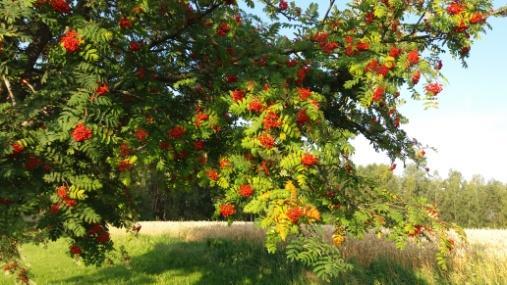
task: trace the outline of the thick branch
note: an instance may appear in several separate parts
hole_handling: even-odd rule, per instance
[[[31,78],[33,72],[33,68],[37,60],[47,44],[50,40],[52,35],[48,26],[43,23],[39,23],[38,26],[39,26],[34,36],[34,38],[26,50],[27,60],[25,67],[25,70],[22,77],[26,79]]]
[[[188,21],[187,24],[182,27],[171,34],[169,34],[159,39],[155,40],[149,44],[148,45],[150,49],[154,47],[164,43],[169,40],[177,37],[183,33],[186,29],[193,25],[212,13],[212,12],[220,6],[220,4],[215,4],[203,13],[199,15],[195,21]]]
[[[171,85],[181,80],[193,78],[193,75],[189,73],[186,74],[171,74],[161,77],[158,78],[159,81]]]
[[[89,5],[88,0],[80,0],[76,6],[76,13],[82,15],[85,19],[90,20],[90,15],[92,11]]]

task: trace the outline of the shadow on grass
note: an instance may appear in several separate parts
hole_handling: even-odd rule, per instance
[[[271,255],[267,254],[261,245],[254,245],[240,241],[210,240],[206,242],[192,242],[158,243],[148,252],[142,255],[133,257],[130,266],[116,265],[103,268],[93,274],[77,276],[57,281],[58,284],[189,284],[195,285],[232,284],[305,284],[302,282],[304,272],[301,267],[288,262],[282,253]]]
[[[272,255],[265,252],[261,245],[253,245],[243,241],[211,240],[204,242],[156,243],[151,250],[143,255],[133,257],[130,266],[116,265],[102,268],[93,274],[77,276],[57,281],[57,284],[173,284],[209,285],[264,284],[269,285],[306,284],[427,284],[411,271],[389,263],[381,261],[372,264],[367,268],[356,267],[353,271],[330,283],[321,283],[301,266],[288,262],[283,252]]]
[[[382,285],[399,285],[403,284],[412,285],[428,285],[429,283],[424,279],[416,274],[415,269],[408,268],[386,258],[382,258],[374,261],[369,266],[361,266],[353,262],[354,266],[353,270],[343,275],[336,281],[332,284],[363,285],[361,284]],[[443,284],[442,282],[437,284]]]

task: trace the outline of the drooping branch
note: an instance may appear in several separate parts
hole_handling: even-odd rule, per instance
[[[507,6],[503,6],[501,7],[496,9],[492,12],[491,13],[490,15],[492,16],[503,17],[507,17]]]

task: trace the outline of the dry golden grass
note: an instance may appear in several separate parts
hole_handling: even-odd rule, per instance
[[[507,230],[493,229],[467,229],[466,232],[469,243],[479,249],[483,250],[485,253],[495,255],[501,257],[507,257]]]
[[[434,263],[435,259],[434,255],[435,251],[434,247],[428,244],[424,245],[409,244],[402,250],[397,249],[393,242],[378,238],[371,234],[367,234],[364,239],[349,239],[344,243],[342,251],[346,259],[353,259],[360,264],[366,266],[379,259],[384,258],[388,260],[396,260],[398,264],[402,264],[406,267],[411,268],[426,266]]]
[[[230,226],[226,222],[194,221],[186,221],[184,222],[140,222],[141,226],[140,235],[165,235],[187,241],[200,241],[211,238],[218,238],[240,240],[262,241],[265,233],[251,222],[235,222]],[[434,264],[434,247],[429,244],[423,245],[410,244],[403,250],[398,250],[392,242],[377,238],[372,234],[367,234],[364,239],[347,239],[343,246],[343,252],[347,258],[354,258],[358,263],[366,265],[379,258],[386,258],[397,261],[409,267],[419,267]],[[457,258],[457,265],[461,264],[463,259],[475,257],[479,254],[483,256],[495,256],[501,258],[507,258],[507,230],[483,229],[467,229],[466,233],[469,244],[464,247]],[[127,232],[123,229],[112,228],[111,231],[113,235],[122,235]],[[332,227],[326,227],[324,232],[330,236],[332,231]]]
[[[218,238],[238,240],[243,240],[262,241],[264,237],[264,232],[260,229],[250,222],[235,222],[230,226],[225,222],[195,221],[188,221],[184,222],[140,222],[141,226],[142,226],[139,234],[146,235],[165,235],[169,237],[177,238],[186,241],[200,241],[211,238]],[[111,228],[111,234],[116,235],[122,235],[127,233],[124,229]]]

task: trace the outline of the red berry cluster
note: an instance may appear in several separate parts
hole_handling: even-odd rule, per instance
[[[242,184],[244,185],[240,185],[239,192],[240,196],[244,197],[248,197],[252,196],[254,191],[251,185],[247,184]]]
[[[72,53],[78,50],[81,42],[81,40],[78,33],[74,30],[70,29],[64,34],[60,40],[60,44],[68,53]]]
[[[220,215],[226,218],[235,214],[236,212],[235,206],[229,203],[225,203],[227,204],[222,204],[220,207]]]
[[[29,170],[30,171],[34,170],[39,167],[42,163],[42,160],[36,156],[34,155],[29,155],[26,161],[25,162],[25,169]]]
[[[15,155],[19,154],[24,151],[24,146],[17,142],[16,142],[12,144],[11,143],[12,150],[13,148],[12,154]]]
[[[209,179],[213,181],[217,181],[219,178],[219,173],[214,169],[210,169],[207,171],[207,175]]]
[[[255,99],[251,101],[248,106],[248,110],[252,112],[258,113],[262,111],[264,107],[263,103],[260,101],[256,99]]]
[[[105,83],[101,84],[98,88],[97,86],[96,93],[98,96],[102,96],[108,93],[109,91],[109,87],[107,83]]]
[[[80,247],[76,245],[71,245],[69,249],[69,250],[72,256],[73,255],[80,255],[82,252]]]
[[[379,64],[379,63],[376,59],[372,59],[366,66],[365,69],[366,72],[374,72],[385,77],[387,76],[390,69],[386,64]]]
[[[92,130],[87,127],[84,123],[80,123],[76,125],[72,133],[72,135],[73,139],[77,142],[82,142],[87,140],[91,138],[92,136]]]
[[[140,50],[142,46],[142,42],[136,41],[131,41],[129,44],[129,50],[133,52],[136,52]]]
[[[288,3],[284,0],[280,0],[279,5],[279,9],[282,10],[287,10],[288,8]]]
[[[327,32],[317,32],[312,38],[312,40],[318,43],[321,49],[324,53],[329,54],[333,53],[334,50],[339,47],[338,43],[334,41],[328,41],[328,36],[329,36]]]
[[[298,223],[299,219],[303,216],[304,212],[302,208],[300,207],[293,207],[288,210],[286,214],[290,221],[294,224]]]
[[[419,54],[418,50],[413,50],[408,53],[407,58],[409,62],[411,65],[415,65],[415,64],[419,63]]]
[[[310,167],[318,163],[318,158],[313,155],[309,153],[306,153],[302,155],[301,159],[301,163],[305,166]]]
[[[223,37],[227,36],[231,29],[228,23],[223,22],[221,23],[220,23],[218,27],[216,32],[218,36]]]
[[[168,133],[169,136],[174,139],[178,139],[182,137],[186,132],[185,128],[179,125],[173,127]]]
[[[202,123],[203,122],[208,120],[209,119],[209,115],[203,112],[198,112],[195,116],[195,125],[196,127],[200,127]]]
[[[137,139],[137,140],[141,142],[145,140],[149,136],[149,132],[146,130],[142,128],[137,128],[135,132],[135,136]]]
[[[133,166],[130,161],[129,159],[124,159],[120,161],[117,167],[118,171],[121,172],[125,172],[131,169]]]
[[[110,235],[106,228],[103,226],[99,224],[91,224],[88,229],[87,234],[88,232],[88,236],[95,238],[95,240],[99,243],[104,244],[109,242],[110,240]]]
[[[464,11],[464,8],[462,4],[456,1],[454,2],[453,2],[446,8],[447,12],[451,15],[455,15],[459,14]]]
[[[56,193],[59,198],[69,207],[74,207],[77,203],[77,201],[76,200],[69,197],[68,188],[65,186],[61,186],[57,188]]]
[[[231,96],[233,100],[233,101],[237,102],[243,100],[245,96],[245,92],[241,90],[235,90],[231,91]]]
[[[305,100],[306,100],[312,95],[312,91],[310,89],[304,88],[298,88],[297,91],[298,89],[299,98],[304,101]]]
[[[379,86],[374,90],[372,99],[374,102],[378,102],[382,100],[385,93],[385,89],[383,87]]]
[[[194,143],[194,148],[197,150],[203,150],[205,147],[205,142],[202,140],[196,140]]]
[[[119,24],[120,28],[124,29],[128,29],[132,28],[133,24],[127,17],[123,17],[119,20]]]
[[[69,13],[71,10],[71,8],[69,4],[66,0],[50,0],[49,3],[52,8],[56,11],[60,13]]]
[[[442,84],[436,82],[434,83],[430,83],[425,86],[425,88],[426,92],[430,95],[435,96],[440,93],[443,89],[443,88]]]
[[[273,112],[269,112],[264,116],[263,121],[263,126],[265,130],[268,130],[273,128],[277,128],[281,126],[281,122],[279,117],[278,114],[277,114]]]
[[[260,143],[264,148],[271,149],[275,144],[275,140],[270,134],[266,133],[259,135],[258,139]]]
[[[415,85],[419,82],[421,75],[420,71],[416,70],[418,71],[416,71],[412,74],[411,81],[413,85]]]
[[[303,125],[309,121],[310,119],[306,111],[306,109],[303,109],[299,110],[296,116],[296,121],[298,125]]]

